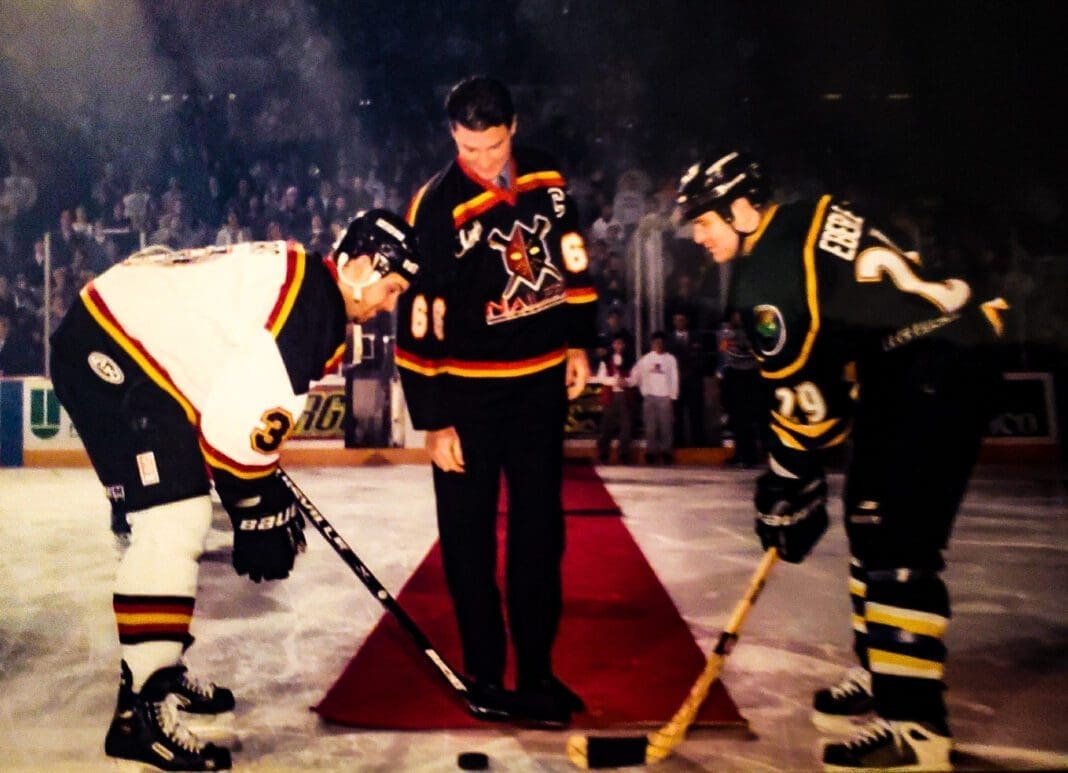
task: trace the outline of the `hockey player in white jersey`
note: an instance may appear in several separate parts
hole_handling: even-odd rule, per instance
[[[179,711],[210,714],[234,708],[232,692],[191,678],[182,663],[195,603],[198,563],[211,522],[210,488],[213,484],[234,525],[233,566],[255,582],[287,578],[304,543],[303,517],[290,491],[275,474],[281,446],[302,413],[309,385],[337,365],[344,350],[347,324],[392,309],[420,269],[412,233],[402,218],[384,210],[373,210],[353,220],[328,257],[322,257],[293,242],[259,242],[177,251],[155,247],[136,253],[87,284],[52,338],[51,371],[57,395],[70,415],[109,498],[127,511],[132,538],[118,569],[113,600],[122,656],[118,704],[104,744],[107,755],[149,763],[165,770],[217,770],[231,767],[230,750],[199,740],[183,723]]]

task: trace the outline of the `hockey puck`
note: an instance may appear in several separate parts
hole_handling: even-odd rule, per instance
[[[465,752],[459,754],[457,760],[458,767],[464,770],[486,770],[489,766],[489,758],[485,753],[479,752]]]

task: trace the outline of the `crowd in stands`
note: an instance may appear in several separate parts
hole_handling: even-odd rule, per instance
[[[373,206],[403,212],[416,186],[449,150],[419,136],[383,139],[381,145],[356,131],[360,147],[333,148],[320,141],[250,149],[218,140],[228,130],[200,114],[177,144],[162,149],[151,164],[125,164],[120,159],[104,160],[89,181],[52,212],[33,206],[38,179],[12,155],[7,160],[0,197],[0,363],[4,375],[43,373],[45,335],[56,327],[86,281],[143,245],[165,245],[176,249],[249,240],[295,239],[314,251],[325,252],[354,213]],[[621,340],[628,369],[649,349],[652,335],[658,332],[680,368],[673,442],[679,445],[704,445],[725,429],[707,414],[710,391],[702,385],[723,373],[721,345],[717,333],[728,314],[725,291],[728,277],[697,248],[672,216],[680,160],[674,152],[642,165],[623,149],[615,156],[602,147],[596,162],[559,151],[580,214],[600,298],[600,340],[590,359],[595,370],[611,355],[614,337]],[[1048,259],[1025,248],[1016,229],[955,217],[944,209],[917,200],[895,214],[904,239],[930,262],[950,270],[977,269],[989,282],[1012,286],[1016,297],[1030,303],[1028,320],[1044,322],[1020,333],[1018,344],[1005,354],[1005,368],[1039,368],[1032,344],[1046,334],[1055,351],[1062,336],[1048,331],[1068,329],[1064,304],[1051,303],[1038,291],[1044,273],[1063,283],[1062,244],[1051,246]],[[822,193],[825,184],[803,165],[779,164],[778,199]],[[661,286],[662,317],[650,321],[646,306],[650,286]],[[538,139],[553,136],[537,123],[527,131]],[[642,254],[655,242],[653,266]],[[880,202],[857,192],[856,199],[876,206]],[[44,277],[47,250],[51,275]]]

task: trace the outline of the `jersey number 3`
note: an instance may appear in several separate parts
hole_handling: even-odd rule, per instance
[[[253,448],[261,453],[272,453],[278,450],[284,440],[294,425],[293,416],[287,411],[281,408],[272,408],[264,413],[260,419],[262,426],[253,431],[250,439]]]

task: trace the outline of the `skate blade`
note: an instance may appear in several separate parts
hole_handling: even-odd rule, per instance
[[[135,760],[107,757],[114,771],[122,771],[122,773],[159,773],[160,768],[152,764]]]
[[[813,711],[810,716],[812,723],[817,729],[826,734],[851,736],[855,734],[859,728],[870,722],[875,714],[871,712],[855,715],[834,715]]]
[[[181,723],[202,741],[211,742],[217,745],[221,742],[228,745],[234,742],[237,737],[236,723],[234,711],[217,714],[194,714],[180,711]]]

